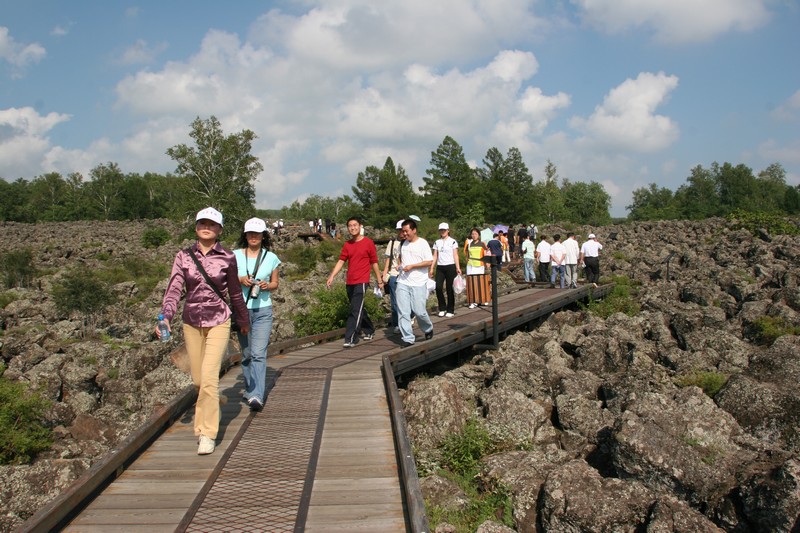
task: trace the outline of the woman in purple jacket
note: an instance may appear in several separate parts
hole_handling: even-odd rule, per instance
[[[229,294],[242,333],[246,335],[249,329],[249,316],[239,283],[235,256],[219,244],[218,239],[223,227],[223,215],[214,208],[209,207],[197,212],[195,229],[198,241],[188,249],[179,251],[175,257],[169,282],[163,300],[161,312],[169,324],[176,312],[185,285],[186,297],[182,315],[184,339],[190,362],[192,380],[198,391],[194,420],[194,431],[198,439],[198,454],[205,455],[213,452],[221,418],[219,395],[219,376],[222,359],[226,352],[231,330],[231,311],[226,301],[222,300],[206,281],[195,260],[202,266],[210,280],[223,295]]]

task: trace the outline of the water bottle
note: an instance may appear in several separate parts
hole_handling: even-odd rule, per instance
[[[171,334],[166,320],[163,314],[158,314],[158,327],[160,334],[160,338],[162,342],[169,342]]]

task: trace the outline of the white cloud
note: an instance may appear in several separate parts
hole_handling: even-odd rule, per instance
[[[125,50],[118,59],[117,62],[124,65],[149,64],[153,62],[159,54],[166,50],[168,45],[164,42],[154,45],[149,45],[144,39],[139,39],[132,45]]]
[[[16,68],[11,77],[17,77],[21,76],[21,70],[30,65],[40,61],[46,56],[46,49],[38,43],[24,44],[17,43],[11,36],[7,27],[0,26],[0,59],[4,60]]]
[[[0,110],[0,161],[2,161],[2,177],[6,179],[15,179],[22,176],[31,177],[29,173],[33,162],[41,161],[50,148],[50,142],[47,136],[50,130],[60,123],[69,120],[70,116],[52,112],[44,116],[40,115],[31,107],[9,108]],[[42,166],[34,164],[38,172],[42,171]]]
[[[783,163],[800,164],[800,137],[783,144],[771,139],[760,144],[758,148],[758,153],[763,159],[769,163],[778,161]]]
[[[774,119],[782,121],[793,121],[800,117],[800,89],[792,95],[782,104],[772,111],[771,115]]]
[[[769,0],[704,0],[701,4],[694,0],[571,0],[581,11],[582,18],[586,24],[612,34],[623,32],[631,28],[646,28],[652,30],[657,41],[667,43],[688,43],[709,41],[728,31],[752,31],[765,25],[769,19],[769,13],[766,6]]]
[[[633,152],[652,152],[664,149],[678,139],[679,131],[677,126],[669,117],[655,114],[656,108],[665,103],[671,92],[678,86],[678,77],[659,74],[641,73],[635,79],[629,79],[610,91],[600,106],[596,107],[593,114],[589,118],[573,117],[570,121],[570,125],[583,133],[584,137],[581,141],[589,145],[601,146],[615,150]]]
[[[69,26],[66,27],[61,25],[57,25],[51,30],[50,35],[58,37],[66,36],[69,32]]]

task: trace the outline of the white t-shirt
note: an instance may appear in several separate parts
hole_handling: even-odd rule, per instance
[[[535,246],[533,242],[527,239],[522,242],[522,249],[525,259],[535,259],[534,250],[535,252]]]
[[[425,239],[420,237],[415,242],[406,241],[402,244],[400,263],[403,265],[413,265],[422,262],[433,260],[432,250],[429,244]],[[419,267],[408,270],[399,273],[397,279],[397,283],[413,286],[423,286],[427,284],[429,267]]]
[[[566,258],[563,264],[569,265],[573,265],[577,264],[579,256],[580,251],[579,246],[577,242],[574,238],[569,238],[563,243],[566,250]]]
[[[591,239],[585,242],[584,242],[581,248],[581,253],[586,257],[598,257],[600,254],[600,250],[602,250],[602,245],[595,240]]]
[[[451,237],[449,236],[444,239],[440,239],[436,240],[433,246],[433,250],[436,250],[438,254],[437,259],[437,265],[445,266],[450,265],[454,265],[455,261],[454,256],[454,250],[458,250],[458,243]]]
[[[542,239],[537,246],[536,251],[538,251],[540,255],[539,258],[539,262],[550,263],[550,244],[546,241]]]
[[[551,245],[550,250],[550,257],[552,262],[556,264],[561,265],[565,264],[564,259],[566,255],[566,247],[559,241],[557,241]]]

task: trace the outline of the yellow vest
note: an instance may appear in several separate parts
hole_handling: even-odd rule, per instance
[[[474,267],[479,267],[484,266],[482,259],[484,255],[484,249],[482,243],[478,242],[477,244],[470,243],[468,249],[469,257],[467,265]]]

